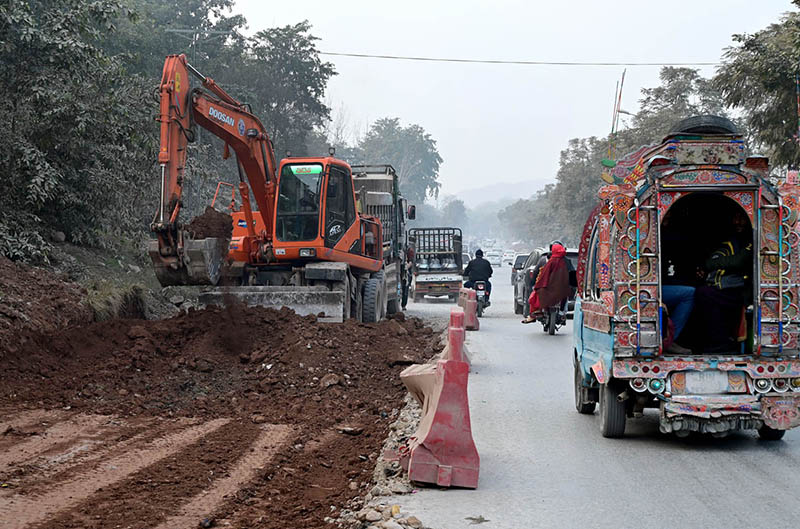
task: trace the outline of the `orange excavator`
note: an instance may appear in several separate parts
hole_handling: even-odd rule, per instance
[[[222,277],[226,286],[202,289],[200,303],[223,304],[232,295],[249,305],[289,307],[301,314],[324,314],[324,320],[337,321],[353,317],[366,322],[378,321],[385,314],[386,292],[381,220],[359,212],[350,165],[332,156],[313,158],[287,158],[276,164],[272,144],[261,121],[251,112],[249,106],[236,100],[210,78],[199,73],[182,54],[167,56],[160,85],[160,148],[158,156],[161,181],[160,205],[150,228],[155,235],[148,250],[161,285],[217,285]],[[194,239],[180,219],[181,202],[188,143],[194,140],[196,125],[224,140],[224,157],[235,155],[239,174],[239,208],[232,211],[233,233],[230,242],[213,237]],[[201,82],[197,88],[190,88],[190,74]],[[251,206],[251,195],[257,208]]]

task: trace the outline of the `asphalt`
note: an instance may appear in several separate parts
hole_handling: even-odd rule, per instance
[[[648,411],[643,419],[629,419],[624,439],[605,439],[600,435],[598,414],[584,416],[574,410],[572,388],[572,321],[555,336],[545,335],[540,324],[520,325],[521,317],[513,314],[511,289],[504,268],[493,288],[492,305],[481,320],[481,330],[467,334],[467,346],[473,362],[468,387],[473,436],[482,460],[478,490],[440,490],[430,487],[391,500],[432,528],[451,529],[480,527],[484,529],[557,528],[663,528],[800,527],[800,429],[789,431],[781,442],[759,441],[755,432],[741,432],[720,439],[709,436],[695,436],[683,439],[658,432],[656,411]],[[410,304],[408,314],[446,318],[452,305],[438,302]]]

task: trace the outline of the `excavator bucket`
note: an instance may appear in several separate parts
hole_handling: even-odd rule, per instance
[[[162,286],[191,285],[216,285],[219,281],[222,264],[228,249],[227,241],[218,238],[188,239],[184,239],[184,258],[185,266],[173,267],[162,259],[160,253],[157,239],[148,241],[148,252],[153,262],[155,274]]]
[[[207,306],[211,305],[224,306],[234,302],[242,303],[248,306],[258,306],[279,309],[283,307],[288,307],[300,315],[316,314],[321,322],[342,322],[347,311],[349,314],[349,294],[341,290],[331,290],[323,286],[238,286],[234,287],[223,287],[208,289],[200,293],[198,300],[201,306]]]

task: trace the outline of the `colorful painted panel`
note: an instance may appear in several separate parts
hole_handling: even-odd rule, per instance
[[[726,191],[724,195],[734,200],[744,209],[752,224],[754,219],[754,198],[752,192],[742,191]]]
[[[610,240],[611,234],[611,218],[610,214],[602,214],[598,217],[597,226],[598,239],[597,258],[597,273],[599,277],[598,284],[599,288],[605,290],[611,288],[611,244]]]
[[[701,165],[706,164],[733,165],[737,165],[744,161],[743,145],[741,142],[731,143],[716,142],[712,143],[686,142],[679,142],[675,144],[672,154],[677,162],[682,165]]]
[[[784,430],[800,426],[800,395],[789,395],[777,397],[767,396],[761,398],[762,410],[762,417],[766,425],[772,428]]]
[[[742,174],[733,172],[714,169],[704,169],[700,170],[695,170],[676,172],[663,178],[661,182],[661,186],[668,187],[673,186],[710,185],[722,185],[743,184],[747,184],[747,178]]]

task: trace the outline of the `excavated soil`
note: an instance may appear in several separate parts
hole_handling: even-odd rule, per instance
[[[25,338],[0,341],[0,463],[0,526],[14,528],[136,528],[218,526],[242,528],[319,528],[351,498],[366,493],[380,448],[405,394],[398,372],[406,365],[432,356],[438,337],[417,318],[390,320],[375,324],[322,324],[313,316],[302,317],[287,309],[278,310],[233,306],[194,311],[162,321],[120,320],[67,327],[57,331],[25,334]]]
[[[230,215],[218,211],[211,206],[207,206],[204,213],[194,218],[190,223],[187,228],[192,239],[212,238],[218,238],[218,246],[223,255],[226,255],[229,243],[232,236],[233,228],[233,221]]]
[[[92,311],[83,302],[85,292],[77,285],[67,282],[52,272],[15,263],[0,255],[0,344],[8,344],[15,337],[33,330],[42,331],[53,330],[71,325],[86,323],[92,320]],[[0,346],[0,360],[2,360],[2,346]]]

